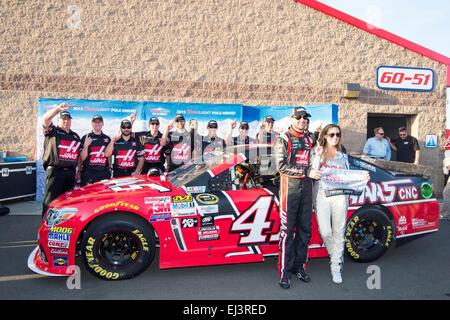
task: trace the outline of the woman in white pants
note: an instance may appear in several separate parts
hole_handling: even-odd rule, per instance
[[[344,246],[344,233],[348,204],[348,195],[337,195],[326,197],[321,179],[315,185],[316,198],[315,196],[315,211],[320,233],[330,257],[332,281],[338,284],[343,282],[341,274],[342,270]],[[334,124],[329,124],[321,131],[313,160],[313,168],[320,170],[329,167],[341,169],[347,169],[349,168],[347,155],[341,151],[341,131],[339,126]]]

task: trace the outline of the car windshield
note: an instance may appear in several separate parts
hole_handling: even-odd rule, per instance
[[[390,173],[395,176],[402,175],[422,176],[427,179],[430,179],[432,172],[433,168],[430,166],[421,165],[417,165],[410,163],[401,162],[395,161],[377,160],[364,155],[352,155],[353,157],[361,159],[389,172]]]
[[[239,146],[234,146],[228,147],[224,150],[220,151],[216,151],[203,156],[198,157],[186,163],[174,170],[168,173],[166,180],[176,187],[179,188],[194,180],[202,174],[218,165],[226,163],[235,165],[241,162],[247,158],[252,163],[256,161],[256,159],[267,155],[270,148],[266,145],[241,145]]]
[[[236,155],[232,153],[217,152],[211,156],[210,155],[206,161],[203,157],[199,157],[187,162],[181,166],[174,170],[168,173],[166,180],[174,186],[178,188],[183,186],[194,180],[202,174],[217,165],[224,162],[228,159],[230,159]]]

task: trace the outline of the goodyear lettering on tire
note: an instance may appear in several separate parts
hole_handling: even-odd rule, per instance
[[[93,250],[96,239],[92,237],[90,237],[85,248],[85,256],[88,263],[88,265],[94,272],[98,274],[102,277],[108,279],[115,280],[119,278],[119,273],[107,271],[97,264],[95,260]]]

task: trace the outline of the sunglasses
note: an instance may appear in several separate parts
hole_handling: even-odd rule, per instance
[[[328,135],[328,137],[333,138],[336,136],[336,137],[340,138],[341,136],[341,134],[339,133],[331,133],[326,135]]]
[[[247,127],[242,127],[239,129],[244,130],[249,130],[249,128]]]
[[[385,134],[383,133],[378,133],[380,132],[376,133],[382,136]]]
[[[123,126],[120,128],[125,129],[131,129],[131,126]]]
[[[302,115],[304,116],[294,116],[295,119],[299,120],[304,119],[305,120],[309,120],[308,116],[306,115]]]
[[[216,129],[219,127],[217,126],[211,125],[213,126],[209,126],[208,128],[212,129]]]
[[[150,125],[159,125],[159,123],[153,122],[154,123],[150,123]]]

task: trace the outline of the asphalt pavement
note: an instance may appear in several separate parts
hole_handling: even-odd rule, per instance
[[[82,265],[81,261],[77,261],[82,275],[77,281],[68,282],[68,277],[47,277],[35,274],[27,268],[27,258],[36,245],[37,230],[40,224],[40,203],[35,201],[18,201],[5,204],[10,208],[10,214],[0,217],[0,293],[0,299],[33,299],[104,300],[108,299],[147,300],[259,300],[263,301],[276,300],[384,300],[401,299],[450,300],[450,253],[449,246],[450,222],[446,215],[442,215],[440,221],[440,230],[420,238],[389,249],[385,255],[373,263],[355,263],[346,258],[343,273],[344,282],[339,286],[332,283],[327,258],[309,259],[307,270],[313,281],[307,284],[293,278],[290,290],[281,289],[278,284],[277,263],[276,258],[270,257],[261,263],[255,263],[171,269],[160,270],[158,265],[159,257],[157,252],[154,262],[144,273],[133,279],[122,281],[102,281],[91,275]]]

